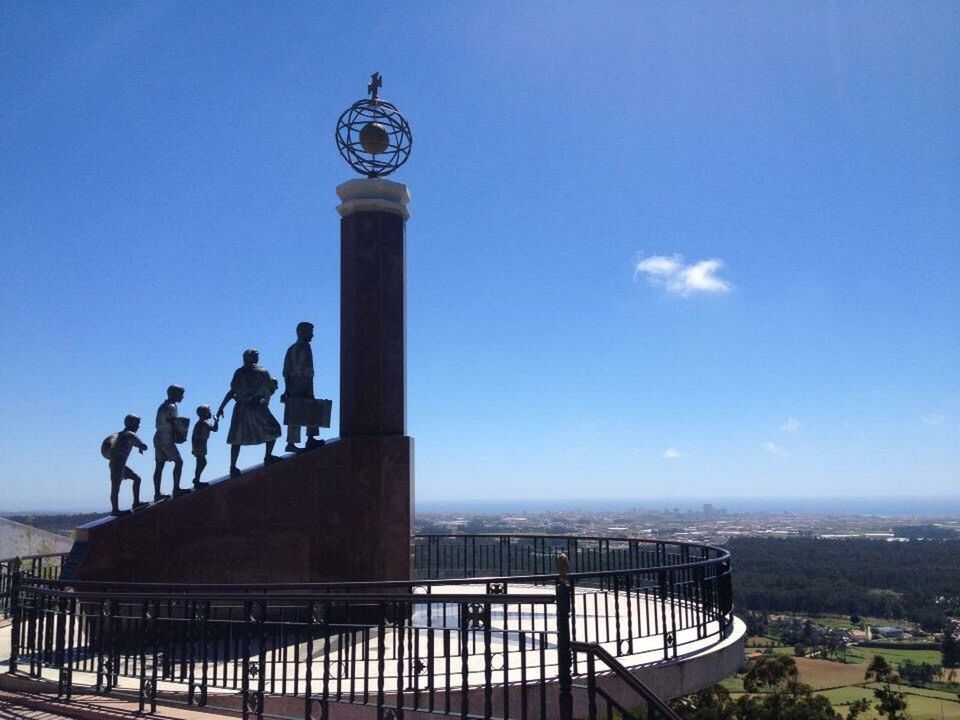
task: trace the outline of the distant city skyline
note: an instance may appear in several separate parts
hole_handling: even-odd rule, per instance
[[[315,322],[316,392],[334,400],[333,438],[338,420],[339,242],[335,187],[354,175],[338,156],[332,135],[337,116],[364,93],[371,72],[383,74],[382,94],[408,116],[415,140],[410,160],[392,179],[408,184],[408,433],[416,439],[417,501],[661,498],[715,503],[717,497],[944,497],[960,488],[960,172],[960,6],[950,3],[839,5],[741,3],[726,6],[622,3],[535,5],[235,4],[207,3],[4,4],[1,24],[0,297],[4,400],[0,405],[1,509],[58,511],[108,508],[109,479],[98,445],[132,411],[144,418],[140,435],[152,448],[130,463],[150,484],[155,411],[171,382],[187,388],[181,416],[220,401],[245,348],[255,347],[275,377],[300,320]],[[227,471],[225,428],[211,437],[207,480]]]

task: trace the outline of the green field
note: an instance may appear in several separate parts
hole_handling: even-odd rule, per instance
[[[846,660],[846,664],[861,664],[869,661],[876,655],[883,655],[892,666],[908,660],[918,663],[926,663],[934,665],[939,665],[941,661],[941,654],[936,645],[931,644],[931,650],[896,649],[874,648],[854,646],[848,649]],[[749,650],[770,649],[777,654],[794,655],[794,647],[779,645],[768,637],[750,637],[746,646]]]
[[[960,720],[960,702],[943,700],[935,698],[914,695],[910,695],[907,699],[909,714],[913,720],[941,720]]]
[[[958,702],[958,693],[945,690],[939,690],[928,688],[921,688],[909,686],[901,686],[902,690],[910,695],[914,695],[948,700]],[[879,687],[878,683],[869,683],[864,686],[870,689]]]
[[[913,720],[949,720],[960,720],[960,702],[957,702],[956,695],[942,698],[916,694],[911,693],[907,696],[908,712]],[[847,705],[860,698],[865,698],[873,702],[873,694],[871,689],[860,687],[846,687],[841,689],[825,691],[820,694],[826,696],[840,713],[845,714]],[[871,720],[878,720],[879,716],[874,709],[861,717]]]
[[[742,694],[744,691],[742,679],[739,677],[732,677],[724,680],[719,684],[733,694]]]
[[[812,686],[816,690],[827,688],[835,688],[862,683],[864,682],[864,668],[860,665],[848,664],[820,659],[796,658],[800,681]]]
[[[857,658],[852,657],[853,651],[847,655],[853,663],[843,663],[816,658],[796,658],[800,681],[812,686],[817,693],[826,696],[840,713],[845,715],[849,704],[863,697],[874,702],[873,689],[876,684],[865,684],[864,679],[865,664],[876,654],[882,654],[892,665],[907,660],[939,664],[941,655],[937,651],[917,650],[893,650],[866,648],[856,648]],[[907,693],[908,712],[912,720],[960,720],[960,704],[956,692],[903,686],[902,690]],[[741,678],[730,678],[721,684],[734,695],[743,693],[743,684]],[[861,717],[865,720],[879,720],[880,716],[872,710]],[[792,652],[792,648],[774,648],[775,652]]]
[[[749,636],[746,641],[746,648],[761,648],[777,646],[780,642],[778,641],[766,636]]]
[[[849,628],[853,627],[848,616],[828,615],[830,616],[813,616],[809,618],[817,624],[832,628]],[[898,625],[898,621],[888,619],[873,617],[861,617],[861,624],[881,626],[894,626]]]
[[[823,695],[829,699],[832,705],[836,707],[848,704],[860,699],[865,698],[873,702],[874,697],[872,690],[856,686],[848,686],[846,687],[823,691],[819,693]]]
[[[847,662],[868,662],[876,655],[883,655],[889,663],[895,667],[897,663],[901,663],[907,660],[911,660],[916,663],[924,663],[939,665],[941,661],[941,653],[934,644],[930,650],[889,649],[883,648],[855,647],[848,649]]]

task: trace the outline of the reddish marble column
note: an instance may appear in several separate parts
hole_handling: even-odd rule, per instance
[[[405,185],[380,179],[358,179],[339,185],[342,256],[341,305],[341,437],[316,450],[212,483],[211,487],[119,518],[106,518],[79,529],[71,561],[74,579],[175,583],[252,583],[399,580],[413,578],[414,442],[406,433],[405,394],[405,228],[409,198]]]
[[[342,202],[338,207],[341,218],[341,342],[340,437],[406,434],[405,314],[405,224],[409,214],[406,208],[409,197],[406,186],[382,178],[350,180],[336,190]]]

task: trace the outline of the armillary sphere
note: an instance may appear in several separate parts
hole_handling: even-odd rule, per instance
[[[340,154],[357,172],[371,178],[389,175],[403,165],[409,157],[412,145],[412,136],[409,124],[394,105],[378,97],[378,91],[382,84],[380,73],[374,73],[368,86],[369,97],[356,102],[339,117],[336,130],[336,140]]]

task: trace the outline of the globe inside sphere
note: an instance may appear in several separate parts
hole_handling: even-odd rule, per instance
[[[365,152],[372,154],[381,154],[387,150],[389,146],[389,137],[387,132],[383,125],[375,122],[368,122],[361,130],[359,134],[360,143]]]

